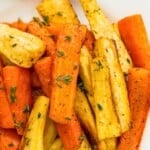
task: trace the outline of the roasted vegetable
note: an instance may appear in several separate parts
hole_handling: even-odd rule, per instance
[[[20,150],[44,150],[43,137],[44,129],[47,115],[49,103],[49,99],[47,97],[43,96],[39,96],[35,101],[34,105],[32,110],[27,124],[26,129],[22,138],[22,140],[20,146]]]
[[[45,46],[43,41],[37,37],[25,32],[19,30],[8,26],[9,25],[4,24],[0,24],[0,54],[4,57],[13,63],[17,65],[22,67],[29,68],[42,56],[45,50]]]
[[[115,42],[119,59],[119,63],[120,61],[122,71],[126,74],[128,74],[129,69],[132,67],[132,61],[129,54],[120,38],[116,32],[115,31],[111,23],[108,19],[104,14],[104,13],[96,1],[97,0],[80,0],[82,7],[87,18],[91,27],[91,29],[93,33],[94,34],[96,39],[103,37],[114,40],[114,42]]]
[[[113,41],[104,38],[100,38],[97,43],[99,48],[98,47],[97,51],[99,55],[103,52],[105,53],[105,56],[108,63],[109,73],[110,71],[110,81],[112,93],[113,99],[114,104],[117,115],[120,123],[122,132],[129,130],[131,124],[131,119],[129,103],[128,94],[126,85],[122,70],[121,69],[117,55],[116,50],[116,48]]]
[[[39,5],[38,3],[37,9],[38,11],[47,23],[51,22],[56,23],[73,23],[78,24],[79,22],[75,13],[69,1],[70,0],[43,0]]]

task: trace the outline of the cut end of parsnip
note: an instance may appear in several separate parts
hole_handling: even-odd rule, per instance
[[[5,24],[0,24],[0,53],[3,57],[3,58],[7,59],[14,64],[15,64],[21,67],[28,68],[32,67],[33,64],[44,54],[45,50],[45,43],[39,38],[35,36],[25,32],[19,30],[9,26]]]

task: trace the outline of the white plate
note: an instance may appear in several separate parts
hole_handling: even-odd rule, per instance
[[[150,35],[150,0],[138,0],[140,1],[134,0],[123,0],[125,1],[117,0],[98,0],[98,1],[105,13],[109,18],[112,22],[114,22],[128,15],[131,15],[136,13],[140,13],[142,16],[144,20],[148,35]],[[25,21],[31,20],[33,16],[38,16],[38,14],[35,8],[38,3],[41,0],[0,0],[0,22],[5,21],[14,21],[18,19],[19,18],[23,19]],[[150,148],[150,122],[150,117],[149,117],[148,117],[146,126],[144,132],[142,140],[140,147],[140,150],[149,150]],[[86,18],[85,18],[77,0],[71,0],[72,3],[78,15],[81,22],[87,24],[88,24]],[[150,116],[150,114],[148,115],[149,116]]]

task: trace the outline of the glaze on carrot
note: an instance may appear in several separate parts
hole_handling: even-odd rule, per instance
[[[56,124],[56,128],[61,139],[64,147],[64,150],[77,150],[80,146],[83,139],[84,141],[84,137],[85,138],[83,133],[79,122],[76,116],[74,115],[73,114],[72,119],[69,120],[68,124],[60,124],[56,123],[55,126]]]
[[[145,125],[149,107],[150,91],[149,89],[150,85],[150,71],[143,68],[132,68],[129,72],[128,81],[128,85],[129,99],[131,111],[131,116],[132,122],[131,129],[123,134],[120,139],[118,150],[138,150],[141,139]]]
[[[3,67],[1,59],[0,62],[0,127],[5,128],[14,128],[14,124],[12,115],[10,107],[8,101],[5,88],[4,85],[4,83],[2,75],[2,69]]]
[[[28,69],[21,68],[17,66],[5,66],[3,69],[4,84],[6,89],[8,99],[11,111],[13,116],[14,124],[18,134],[22,135],[28,118],[31,107],[32,102],[31,95],[31,84],[30,73]]]
[[[19,148],[19,146],[21,138],[17,133],[15,129],[6,129],[0,128],[0,150],[18,150]]]
[[[56,45],[57,45],[57,49],[53,64],[52,73],[52,82],[50,100],[50,112],[49,114],[50,118],[56,122],[60,123],[65,124],[69,121],[67,118],[71,118],[74,110],[74,102],[76,93],[77,75],[78,77],[79,67],[79,62],[80,50],[85,37],[86,31],[86,27],[84,26],[70,24],[66,24],[63,29],[59,35]]]
[[[50,96],[51,80],[51,75],[52,61],[52,57],[43,57],[42,59],[38,60],[34,66],[34,68],[39,78],[41,85],[42,88],[44,93],[45,93],[45,95],[49,97]]]
[[[146,30],[142,16],[138,14],[134,14],[136,15],[129,16],[122,19],[118,22],[119,31],[122,39],[124,42],[130,54],[133,61],[133,64],[138,67],[143,67],[149,69],[150,69],[150,49],[149,42]]]

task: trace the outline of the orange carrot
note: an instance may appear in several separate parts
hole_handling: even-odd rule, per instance
[[[119,142],[118,150],[138,150],[142,135],[145,125],[148,111],[149,107],[150,91],[149,89],[150,85],[150,71],[143,68],[133,68],[129,71],[128,82],[129,100],[130,103],[132,124],[131,129],[123,134],[120,139],[120,144]]]
[[[5,128],[14,128],[14,124],[12,115],[9,105],[7,97],[6,92],[4,85],[4,83],[2,75],[2,66],[3,68],[2,63],[0,59],[0,127]]]
[[[5,89],[3,81],[2,76],[0,76],[0,127],[5,128],[14,128],[14,124],[12,115],[9,105]]]
[[[46,28],[49,32],[52,39],[53,38],[55,41],[59,35],[61,31],[62,29],[63,31],[64,25],[65,24],[60,24],[52,23],[48,26],[46,26]]]
[[[32,67],[31,74],[31,86],[34,88],[40,88],[41,86],[41,84],[38,76],[34,69]]]
[[[53,55],[55,52],[56,48],[54,40],[51,38],[51,34],[49,32],[46,28],[46,27],[42,25],[41,27],[40,22],[31,21],[30,23],[29,21],[28,28],[28,32],[39,37],[45,42],[46,46],[46,50],[48,55]]]
[[[123,41],[124,41],[125,44],[133,61],[133,64],[138,67],[143,67],[149,69],[150,69],[150,48],[148,38],[145,27],[144,22],[141,15],[137,14],[135,15],[129,16],[122,19],[118,22],[119,31]]]
[[[29,115],[29,113],[31,106],[32,101],[31,100],[31,88],[30,73],[28,69],[21,68],[16,66],[7,66],[3,68],[3,71],[4,83],[6,90],[9,103],[13,116],[14,123],[18,133],[22,135]]]
[[[50,57],[44,57],[40,60],[38,60],[34,66],[36,72],[39,78],[43,91],[45,94],[45,95],[49,97],[50,96],[50,92],[51,76],[52,60],[52,58]]]
[[[60,34],[57,41],[57,49],[53,64],[52,73],[52,82],[50,100],[51,100],[50,105],[50,118],[59,123],[66,123],[69,121],[65,118],[71,118],[73,113],[75,94],[76,96],[76,86],[77,78],[79,70],[79,63],[80,49],[84,40],[86,32],[86,28],[85,26],[81,26],[70,24],[66,24]]]
[[[12,129],[4,129],[0,128],[0,150],[17,150],[19,149],[19,145],[21,138],[17,133],[16,130]]]
[[[21,20],[18,20],[18,21],[10,23],[9,24],[10,26],[18,29],[22,31],[26,31],[27,29],[27,24]]]
[[[83,139],[84,141],[84,135],[81,128],[80,124],[76,116],[74,114],[71,120],[70,119],[68,124],[60,124],[56,123],[55,126],[56,124],[56,128],[61,139],[64,147],[64,150],[77,150],[79,148],[82,141]]]

